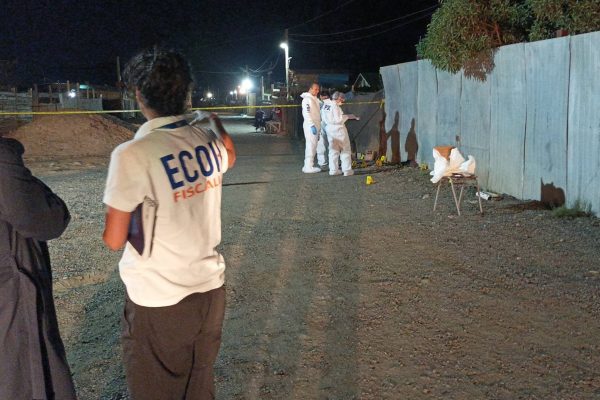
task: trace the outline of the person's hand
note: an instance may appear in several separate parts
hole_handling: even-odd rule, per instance
[[[212,129],[216,131],[216,133],[220,134],[225,130],[220,119],[216,113],[211,113],[209,117],[209,121]]]
[[[317,130],[315,126],[314,125],[310,127],[312,128],[310,128],[313,135],[317,135]]]

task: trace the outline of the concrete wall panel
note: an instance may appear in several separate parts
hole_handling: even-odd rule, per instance
[[[572,207],[577,200],[589,204],[597,215],[600,215],[600,76],[598,69],[600,65],[600,31],[589,34],[571,37],[571,75],[569,93],[568,133],[568,166],[567,203]]]
[[[459,148],[465,158],[469,155],[473,155],[476,160],[476,172],[481,187],[487,188],[489,171],[490,128],[491,122],[491,82],[489,78],[484,82],[464,77],[462,83],[461,106],[461,124]]]
[[[441,70],[437,70],[438,95],[437,122],[438,127],[436,141],[436,145],[456,145],[456,136],[460,134],[461,127],[460,126],[460,113],[462,74],[451,74]]]
[[[527,105],[526,124],[523,199],[543,200],[562,205],[565,199],[567,164],[567,123],[569,76],[569,51],[570,37],[557,39],[535,42],[525,46],[526,56],[526,101]]]
[[[418,148],[417,133],[417,109],[418,87],[418,66],[415,62],[399,64],[400,85],[401,89],[400,104],[400,121],[399,130],[400,134],[401,160],[404,161],[409,160],[416,161]]]
[[[523,44],[517,44],[500,48],[495,57],[495,68],[488,79],[491,79],[491,126],[489,176],[488,186],[492,190],[522,198],[523,189],[524,149],[526,114],[525,50]]]
[[[393,65],[391,66],[381,67],[380,72],[385,89],[385,112],[386,114],[385,125],[386,134],[395,129],[399,129],[399,125],[401,89],[398,65]],[[393,138],[388,136],[387,156],[390,161],[393,153],[392,144]],[[398,148],[394,150],[399,153],[399,144]]]
[[[438,103],[437,88],[437,75],[435,67],[427,60],[422,60],[417,62],[418,66],[418,98],[417,102],[418,106],[417,121],[417,136],[419,148],[417,162],[422,163],[427,163],[432,169],[434,161],[432,154],[433,147],[437,145],[437,107]]]

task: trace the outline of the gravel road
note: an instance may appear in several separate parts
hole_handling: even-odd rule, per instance
[[[468,191],[461,217],[456,216],[449,192],[443,192],[437,212],[432,212],[434,189],[426,174],[410,167],[371,173],[377,183],[366,186],[363,171],[352,177],[330,177],[326,173],[302,175],[302,143],[271,135],[257,134],[243,122],[227,121],[227,127],[233,134],[240,153],[236,167],[226,176],[223,192],[223,251],[228,265],[226,275],[228,298],[223,343],[216,367],[218,399],[600,399],[600,220],[593,218],[554,218],[550,211],[508,198],[484,203],[485,216],[477,214],[474,193]],[[50,243],[60,324],[80,399],[127,399],[120,357],[119,328],[124,290],[115,269],[120,255],[107,251],[101,243],[104,210],[101,202],[107,159],[97,158],[83,160],[61,159],[31,164],[31,168],[66,200],[74,219],[63,237]]]

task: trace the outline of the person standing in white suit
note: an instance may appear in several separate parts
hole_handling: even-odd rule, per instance
[[[327,136],[329,144],[329,175],[337,175],[344,174],[344,176],[349,176],[353,175],[351,155],[351,146],[348,132],[345,126],[345,122],[349,119],[357,117],[344,114],[340,106],[344,102],[345,98],[344,94],[340,92],[336,92],[332,95],[331,100],[325,100],[322,111],[323,120],[325,124]],[[341,160],[341,170],[338,168]]]
[[[323,169],[327,169],[328,165],[328,159],[327,155],[328,149],[328,141],[325,129],[325,124],[321,113],[321,126],[320,135],[317,146],[317,161],[319,166]],[[325,101],[325,100],[329,99],[329,93],[321,91],[319,94],[319,105],[321,112]]]
[[[317,149],[317,145],[319,137],[319,133],[321,128],[321,119],[319,103],[317,97],[316,97],[319,91],[319,83],[312,83],[310,89],[306,92],[301,94],[302,99],[302,114],[304,119],[303,128],[306,143],[304,165],[301,172],[308,173],[314,173],[321,172],[320,168],[314,166],[314,161]]]

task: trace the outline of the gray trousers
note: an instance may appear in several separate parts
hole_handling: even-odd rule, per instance
[[[126,297],[123,319],[122,342],[127,381],[131,399],[136,400],[194,400],[215,399],[213,366],[220,347],[225,305],[225,288],[221,287],[205,293],[194,293],[173,306],[159,307],[141,307]]]

